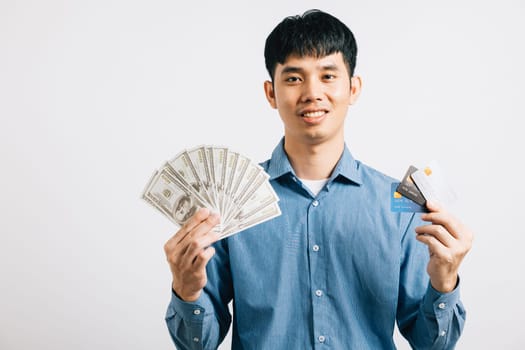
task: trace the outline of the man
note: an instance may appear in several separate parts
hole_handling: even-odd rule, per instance
[[[231,323],[228,304],[232,299],[234,308],[232,349],[395,349],[392,337],[396,321],[401,332],[415,349],[449,349],[454,347],[463,328],[466,313],[459,299],[459,265],[471,246],[472,233],[436,203],[428,203],[429,214],[395,213],[390,211],[390,187],[395,180],[354,159],[347,148],[344,139],[344,123],[349,105],[356,103],[361,87],[361,80],[354,72],[357,48],[352,32],[334,16],[313,9],[302,16],[287,17],[270,33],[265,46],[266,66],[272,80],[264,82],[264,91],[271,107],[277,109],[284,125],[284,137],[266,162],[262,163],[279,198],[282,215],[223,240],[211,230],[220,220],[207,209],[200,209],[164,246],[173,277],[173,293],[166,317],[169,331],[178,349],[215,349],[223,339]]]

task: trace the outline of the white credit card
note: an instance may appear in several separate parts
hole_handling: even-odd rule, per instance
[[[457,199],[457,194],[446,179],[446,177],[440,165],[435,160],[430,162],[427,166],[418,170],[411,174],[412,179],[425,198],[427,200],[436,201],[446,207],[452,205]]]

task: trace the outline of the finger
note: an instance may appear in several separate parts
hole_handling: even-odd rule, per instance
[[[423,213],[421,216],[422,218],[435,216],[433,215],[437,214],[447,214],[447,210],[443,207],[443,205],[438,202],[434,200],[427,200],[426,205],[426,206],[429,211],[428,213]]]
[[[197,255],[193,264],[194,268],[197,270],[204,270],[207,264],[215,254],[215,248],[210,246]]]
[[[219,215],[216,212],[210,215],[196,226],[180,241],[174,249],[181,258],[185,264],[191,264],[196,255],[203,249],[216,241],[220,238],[220,233],[212,230],[220,221]]]
[[[456,238],[458,238],[462,229],[462,225],[460,221],[451,214],[443,210],[439,212],[433,212],[421,215],[421,219],[424,221],[431,222],[432,224],[444,226],[450,234]]]
[[[190,268],[196,255],[204,248],[210,245],[219,239],[220,235],[211,231],[220,221],[218,214],[210,214],[208,209],[202,208],[194,214],[182,228],[166,243],[164,248],[166,253],[167,259],[172,266],[180,270],[185,270]],[[206,235],[209,231],[210,235]],[[191,230],[187,231],[189,227]],[[206,237],[203,239],[200,237]]]
[[[219,239],[221,235],[217,232],[210,231],[203,235],[199,237],[195,237],[192,241],[188,243],[186,249],[182,255],[184,262],[189,264],[193,264],[196,257],[209,247]]]
[[[211,213],[206,219],[202,221],[192,228],[192,230],[185,235],[179,242],[179,244],[185,245],[193,240],[203,236],[207,234],[214,231],[211,230],[220,223],[220,218],[218,213]]]
[[[427,245],[429,252],[430,256],[433,257],[435,256],[440,258],[444,258],[450,260],[450,256],[449,249],[442,244],[438,239],[431,235],[425,235],[416,235],[416,239],[426,245]]]
[[[206,208],[201,208],[191,217],[187,221],[166,243],[164,247],[166,253],[172,252],[171,251],[176,248],[174,247],[178,244],[190,233],[192,229],[202,222],[203,220],[207,219],[210,214],[210,210]]]
[[[435,200],[427,200],[426,202],[426,206],[429,211],[432,212],[439,212],[444,210],[443,206],[437,201]]]
[[[219,221],[217,214],[208,215],[211,213],[207,208],[202,208],[195,213],[181,229],[165,243],[164,248],[167,258],[172,264],[180,260],[179,257],[185,254],[185,253],[188,248],[188,242],[191,242],[192,233],[197,232],[197,238],[203,234],[199,233],[205,231],[208,227],[210,231]],[[201,225],[207,221],[208,225]],[[191,230],[187,231],[189,227]]]
[[[442,244],[447,247],[452,247],[455,243],[455,239],[448,231],[444,226],[440,225],[436,225],[432,224],[433,225],[427,225],[419,226],[415,228],[415,233],[416,231],[418,237],[421,236],[432,236]]]
[[[211,214],[211,211],[207,208],[201,208],[194,213],[184,224],[179,231],[183,233],[180,237],[180,240],[184,239],[184,237],[202,222],[206,220]]]

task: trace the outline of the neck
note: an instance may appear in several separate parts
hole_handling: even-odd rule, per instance
[[[293,169],[298,177],[309,180],[327,179],[331,174],[342,154],[344,149],[344,140],[338,140],[316,144],[295,143],[291,140],[285,139],[284,147]]]

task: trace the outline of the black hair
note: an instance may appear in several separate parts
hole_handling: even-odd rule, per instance
[[[334,53],[341,52],[345,63],[352,78],[356,63],[357,45],[353,34],[349,28],[337,18],[325,12],[315,9],[305,11],[302,15],[289,16],[283,19],[273,30],[269,35],[266,40],[264,52],[266,68],[273,82],[275,70],[278,63],[283,64],[290,55],[297,55],[301,57],[310,56],[320,58]]]

